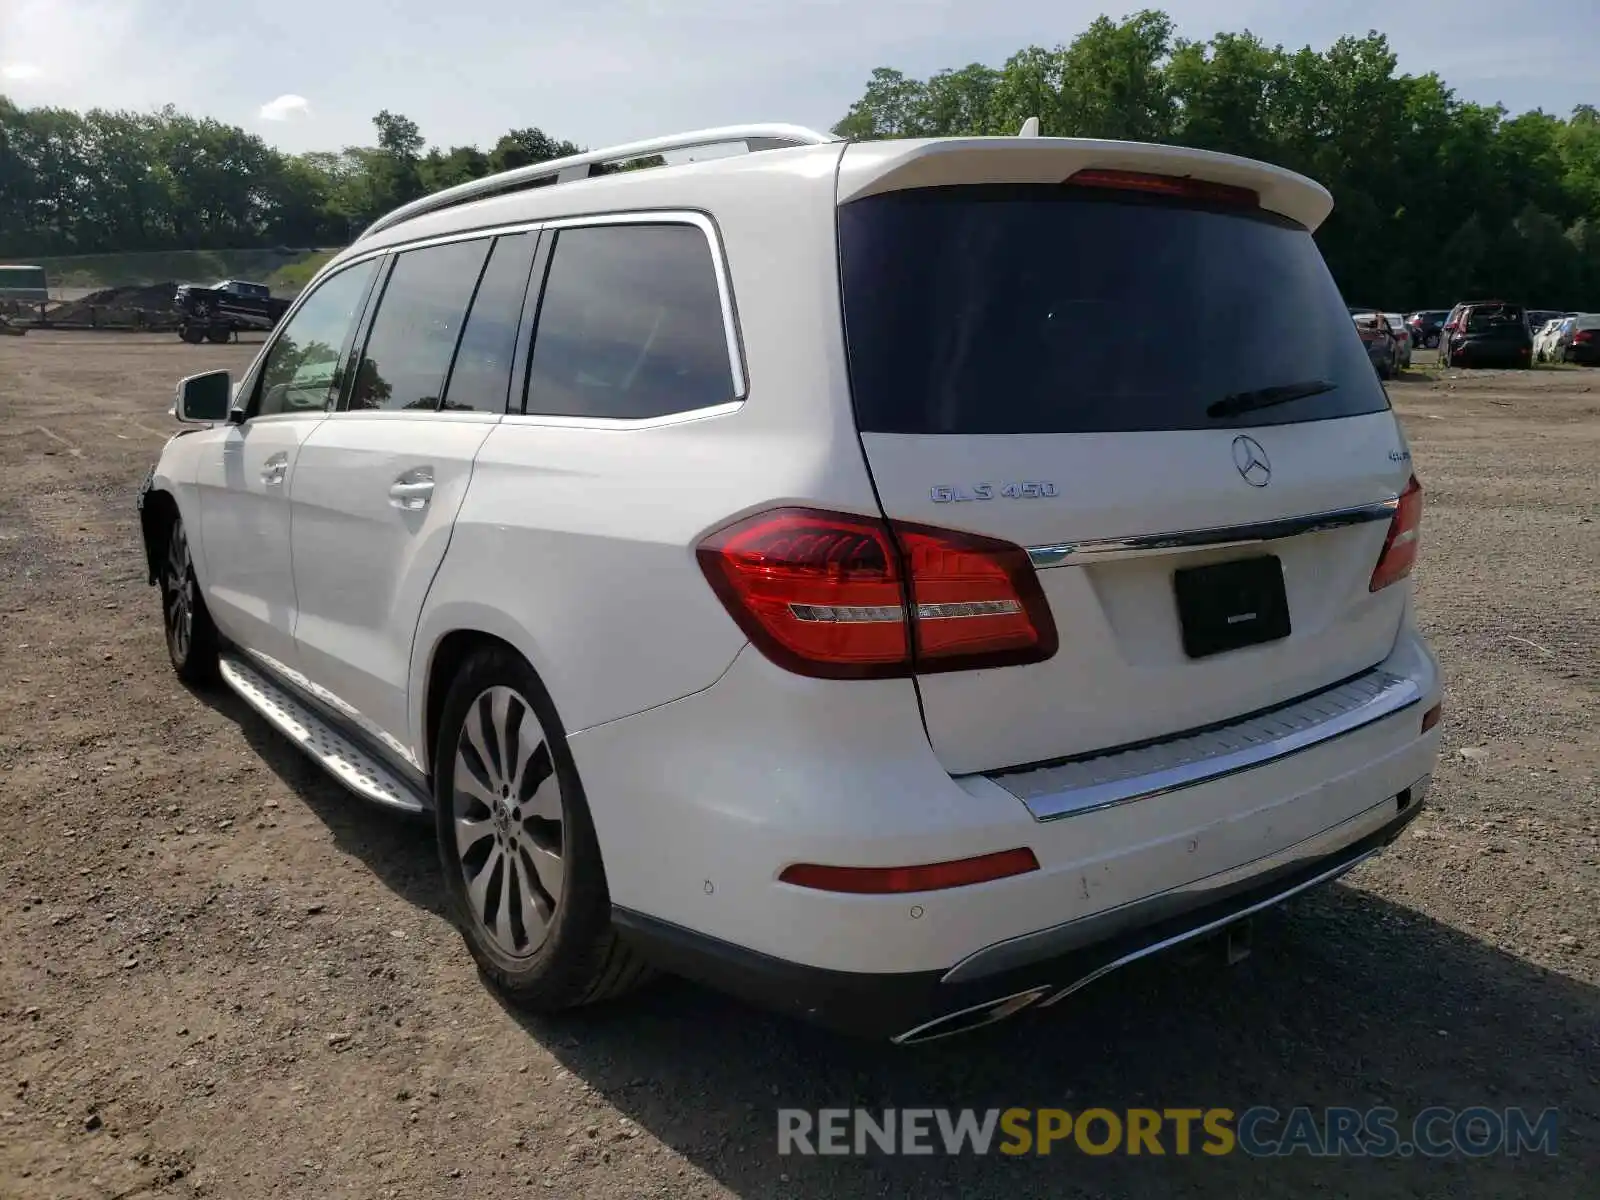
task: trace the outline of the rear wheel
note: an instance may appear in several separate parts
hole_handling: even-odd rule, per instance
[[[534,1011],[553,1012],[621,995],[649,977],[649,969],[617,937],[610,923],[610,902],[600,851],[581,784],[552,702],[533,670],[504,647],[487,647],[473,654],[457,673],[445,701],[434,759],[434,788],[438,842],[451,914],[481,971],[511,1000]]]
[[[199,684],[211,681],[217,675],[218,655],[217,633],[197,583],[182,518],[174,516],[168,538],[167,554],[160,577],[164,629],[171,662],[179,678],[188,683]]]
[[[186,323],[180,327],[180,338],[185,342],[191,344],[199,344],[206,338],[204,327],[191,323]]]
[[[231,329],[224,327],[214,327],[207,332],[207,336],[210,341],[215,344],[224,344],[228,342],[232,339],[233,333]]]

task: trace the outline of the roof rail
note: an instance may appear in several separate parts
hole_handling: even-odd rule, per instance
[[[783,124],[752,124],[711,128],[598,149],[505,171],[448,188],[405,204],[378,218],[357,236],[356,241],[420,216],[502,193],[567,182],[604,174],[606,165],[676,151],[743,142],[748,152],[795,146],[823,144],[843,140],[802,126]]]

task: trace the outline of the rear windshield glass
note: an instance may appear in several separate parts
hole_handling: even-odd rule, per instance
[[[891,193],[844,204],[839,214],[842,287],[852,386],[860,428],[866,432],[983,434],[1168,430],[1288,423],[1383,411],[1389,404],[1345,305],[1309,232],[1284,218],[1193,207],[1158,195],[1075,193],[1047,185],[935,188]],[[1312,381],[1331,383],[1327,390],[1251,411],[1208,415],[1207,408],[1230,397]]]
[[[1470,312],[1467,328],[1469,332],[1485,332],[1495,330],[1518,331],[1524,324],[1523,309],[1515,306],[1474,307]]]

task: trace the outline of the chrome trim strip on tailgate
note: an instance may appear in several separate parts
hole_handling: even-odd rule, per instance
[[[986,777],[1024,802],[1036,820],[1045,821],[1091,812],[1202,784],[1289,756],[1392,715],[1422,700],[1424,691],[1418,681],[1376,669],[1324,691],[1230,724],[1130,749],[1081,758],[1054,765],[992,774]]]
[[[1092,539],[1029,547],[1027,552],[1035,568],[1070,566],[1111,558],[1130,557],[1165,551],[1222,547],[1262,542],[1365,523],[1391,520],[1398,508],[1398,496],[1379,501],[1312,514],[1269,521],[1118,538]]]

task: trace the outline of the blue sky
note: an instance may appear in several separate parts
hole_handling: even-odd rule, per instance
[[[416,119],[430,143],[488,145],[509,127],[532,125],[582,144],[597,145],[740,121],[789,121],[825,128],[841,117],[874,66],[890,64],[916,76],[978,60],[995,65],[1023,45],[1067,42],[1101,11],[1118,17],[1141,4],[1070,0],[614,0],[264,0],[236,5],[207,0],[0,0],[0,91],[20,104],[149,109],[169,103],[254,130],[288,151],[372,142],[371,115],[385,107]],[[1169,0],[1164,5],[1185,37],[1249,27],[1269,42],[1322,47],[1344,33],[1387,32],[1405,72],[1437,71],[1466,98],[1564,114],[1579,102],[1600,102],[1600,0],[1568,0],[1553,7],[1488,0],[1414,0],[1339,5],[1324,0]]]

